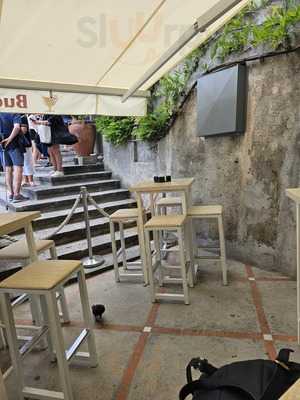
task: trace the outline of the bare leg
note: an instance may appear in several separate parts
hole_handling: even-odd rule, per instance
[[[13,190],[13,167],[6,167],[6,184],[11,195],[13,195],[14,191]]]
[[[58,171],[63,171],[62,164],[62,158],[59,145],[57,144],[58,145],[53,145],[51,148],[53,149],[54,159],[55,157],[56,166]]]
[[[14,196],[18,196],[20,194],[20,190],[22,181],[23,167],[19,166],[14,166]]]
[[[55,156],[55,151],[54,147],[57,145],[54,145],[48,148],[48,152],[50,159],[51,162],[54,168],[54,171],[57,171],[58,170]]]
[[[41,154],[36,146],[36,145],[33,141],[33,152],[34,164],[36,164],[36,162],[40,159],[41,155]]]

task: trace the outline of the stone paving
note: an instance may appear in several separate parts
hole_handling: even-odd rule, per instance
[[[289,347],[296,350],[292,358],[300,363],[300,351],[296,341],[296,283],[289,278],[276,273],[264,271],[235,261],[229,261],[229,286],[225,287],[221,285],[221,275],[218,263],[206,262],[198,273],[199,282],[195,288],[191,290],[191,303],[188,307],[182,304],[167,303],[151,304],[148,290],[140,283],[123,282],[118,284],[114,282],[112,270],[87,280],[91,304],[98,303],[105,304],[106,310],[102,324],[94,323],[99,362],[98,367],[93,369],[84,368],[71,364],[71,374],[75,400],[168,400],[177,399],[179,390],[185,382],[185,367],[191,358],[197,356],[204,357],[218,366],[233,361],[257,358],[274,358],[280,347]],[[26,384],[56,390],[60,387],[56,365],[49,362],[46,351],[35,351],[25,358]],[[64,327],[65,342],[69,344],[81,325],[77,283],[66,288],[71,317],[71,324]],[[15,316],[17,321],[28,324],[30,317],[28,303],[16,309]],[[16,399],[13,373],[6,382],[10,400]],[[3,350],[0,354],[0,364],[4,371],[9,364],[8,353]]]

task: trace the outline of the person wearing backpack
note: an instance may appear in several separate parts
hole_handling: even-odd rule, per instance
[[[21,114],[5,113],[0,113],[0,117],[1,149],[0,148],[1,163],[6,175],[6,184],[8,188],[9,194],[8,200],[10,201],[17,202],[27,200],[20,192],[22,180],[24,160],[24,146],[23,146],[20,134],[21,124]]]

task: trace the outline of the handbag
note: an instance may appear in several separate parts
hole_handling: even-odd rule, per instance
[[[38,125],[37,130],[38,130],[38,134],[40,138],[41,143],[50,144],[51,142],[51,130],[50,126],[46,125]]]
[[[62,129],[55,133],[55,134],[58,143],[62,145],[73,145],[78,142],[78,140],[76,136],[72,134],[69,133],[67,129]]]

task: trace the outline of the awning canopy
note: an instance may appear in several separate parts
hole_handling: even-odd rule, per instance
[[[76,114],[129,115],[144,115],[146,111],[146,99],[149,94],[148,89],[188,54],[206,40],[250,1],[246,0],[108,0],[0,0],[0,111]]]

